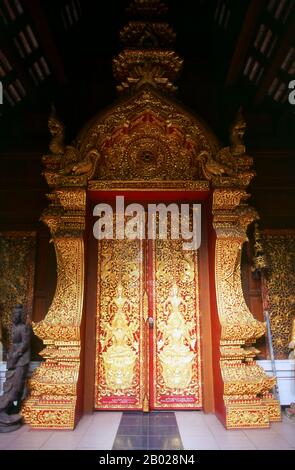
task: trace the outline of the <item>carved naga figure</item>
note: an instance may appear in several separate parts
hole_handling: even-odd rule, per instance
[[[51,156],[56,156],[59,160],[59,169],[58,174],[66,176],[72,175],[77,176],[86,175],[90,178],[93,176],[97,163],[100,158],[100,153],[95,149],[90,149],[82,160],[80,158],[80,152],[74,145],[65,145],[65,127],[61,120],[57,117],[55,108],[52,105],[52,111],[48,120],[48,125],[49,131],[52,137],[49,146],[51,152]]]
[[[78,150],[73,146],[65,145],[64,141],[65,139],[65,127],[61,120],[57,117],[55,108],[56,107],[52,106],[52,110],[48,120],[48,125],[49,131],[52,137],[49,146],[52,155],[60,157],[60,173],[65,174],[69,174],[74,164],[74,163],[78,161]]]
[[[238,114],[230,130],[231,151],[233,155],[237,155],[240,156],[244,154],[245,154],[244,136],[246,129],[246,123],[241,111],[240,109],[238,113]]]
[[[201,150],[196,157],[196,160],[200,162],[204,176],[211,181],[214,177],[226,175],[233,176],[237,173],[237,163],[236,158],[245,155],[245,146],[243,140],[246,128],[246,123],[240,110],[230,130],[230,139],[231,145],[220,149],[214,158],[208,150]]]

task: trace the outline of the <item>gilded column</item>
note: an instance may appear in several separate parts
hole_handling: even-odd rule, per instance
[[[267,376],[263,369],[256,363],[255,357],[259,351],[253,346],[257,339],[265,333],[265,324],[256,320],[245,303],[241,281],[241,252],[243,244],[247,239],[246,232],[248,225],[259,217],[256,211],[246,203],[248,196],[246,188],[254,174],[251,170],[252,159],[245,154],[245,150],[241,138],[245,126],[241,118],[236,123],[231,134],[233,146],[220,150],[216,160],[230,162],[232,171],[228,170],[229,176],[221,176],[213,178],[213,223],[216,234],[215,263],[215,280],[218,314],[221,327],[220,350],[220,367],[224,386],[223,396],[226,412],[226,428],[268,427],[270,421],[280,420],[280,403],[274,399],[270,392],[275,382],[275,378]]]
[[[43,222],[47,224],[50,230],[55,248],[57,263],[57,284],[54,298],[45,319],[32,325],[36,335],[44,341],[45,349],[40,353],[45,360],[34,372],[29,384],[30,396],[26,401],[22,411],[25,421],[35,428],[52,428],[73,429],[77,421],[79,414],[77,403],[79,395],[79,385],[81,341],[80,332],[83,303],[84,277],[84,246],[83,237],[85,222],[86,190],[79,188],[64,188],[56,189],[50,194],[51,204],[42,217]]]

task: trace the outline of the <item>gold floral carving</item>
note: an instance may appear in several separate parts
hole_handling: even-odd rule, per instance
[[[231,211],[239,206],[242,201],[246,200],[249,196],[244,189],[218,189],[220,188],[214,190],[213,197],[213,211],[220,210],[226,210]]]
[[[257,365],[253,360],[247,363],[235,363],[231,364],[223,363],[221,367],[224,384],[224,395],[229,396],[234,395],[238,396],[251,395],[256,396],[269,390],[275,385],[275,378],[266,376],[261,367]]]
[[[268,308],[273,338],[273,344],[275,355],[277,359],[287,359],[289,352],[288,346],[291,339],[292,322],[295,318],[295,233],[284,233],[278,234],[269,232],[264,234],[264,247],[266,254],[269,267],[269,272],[267,276],[266,281],[268,296]]]
[[[64,210],[79,210],[83,211],[86,206],[86,192],[82,189],[63,189],[55,191],[55,195],[56,195],[61,206]]]
[[[278,400],[274,399],[272,395],[268,393],[264,393],[266,394],[263,394],[262,399],[263,404],[267,406],[268,410],[269,418],[269,420],[273,422],[277,422],[281,421],[281,408],[280,403]]]
[[[62,395],[61,399],[55,403],[52,399],[46,400],[30,398],[26,403],[26,407],[24,408],[22,413],[26,421],[29,421],[31,426],[40,429],[73,429],[75,425],[75,414],[74,412],[76,401],[74,397],[70,400],[64,400]]]
[[[208,181],[192,181],[188,180],[180,181],[124,181],[111,181],[98,180],[94,181],[89,181],[88,186],[89,191],[106,191],[104,190],[115,191],[123,190],[126,191],[148,191],[160,191],[164,192],[169,191],[181,191],[185,190],[194,191],[209,191],[210,187]]]
[[[252,403],[240,403],[236,405],[228,405],[227,410],[226,425],[227,429],[250,428],[269,428],[269,419],[268,408],[260,403],[258,403],[258,406]]]

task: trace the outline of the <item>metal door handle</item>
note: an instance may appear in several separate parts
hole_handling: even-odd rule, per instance
[[[149,327],[152,328],[153,328],[154,324],[154,319],[151,317],[148,318]]]

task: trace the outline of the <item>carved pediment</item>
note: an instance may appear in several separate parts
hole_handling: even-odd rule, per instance
[[[201,160],[197,158],[201,151],[205,151],[209,154],[215,154],[218,148],[217,140],[200,120],[189,115],[180,107],[148,87],[144,90],[112,107],[109,111],[91,121],[81,132],[77,140],[75,158],[72,165],[67,159],[66,165],[62,164],[63,159],[59,155],[60,161],[60,170],[54,169],[55,176],[46,173],[47,178],[54,182],[67,179],[70,185],[74,181],[86,184],[88,179],[109,180],[206,180]],[[52,155],[45,158],[49,163],[52,159]]]
[[[58,149],[62,148],[64,152],[52,153],[43,158],[46,168],[45,175],[49,184],[54,187],[59,186],[78,186],[87,187],[89,181],[212,181],[215,186],[247,186],[254,174],[251,169],[252,159],[244,154],[238,155],[235,147],[220,148],[214,135],[199,118],[185,111],[183,107],[170,98],[162,96],[149,85],[136,94],[117,103],[108,110],[90,121],[82,130],[78,136],[76,145],[59,145]],[[54,140],[58,138],[55,133],[49,149],[55,149]]]

